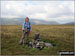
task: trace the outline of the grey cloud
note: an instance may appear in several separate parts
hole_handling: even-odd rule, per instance
[[[35,15],[35,14],[46,14],[44,15],[45,17],[44,19],[46,20],[52,20],[53,19],[53,20],[61,21],[59,18],[60,16],[63,20],[62,21],[64,21],[64,20],[62,16],[74,16],[74,13],[72,12],[72,9],[70,9],[72,5],[73,6],[73,4],[70,2],[69,1],[58,1],[57,3],[56,1],[53,2],[53,1],[44,1],[44,2],[43,1],[34,1],[34,2],[32,1],[25,2],[24,0],[23,2],[21,1],[21,2],[16,2],[16,1],[10,3],[10,2],[1,2],[1,16],[5,16],[6,15],[6,16],[10,16],[11,15],[12,16],[26,17],[27,16]],[[64,5],[63,8],[59,8],[59,5]],[[6,5],[11,5],[10,9],[9,6],[7,6],[8,8],[6,8]],[[40,16],[41,18],[40,19],[42,19],[43,18],[43,16]],[[67,2],[68,4],[64,4],[64,2],[66,3]],[[68,18],[66,21],[69,20]],[[37,17],[40,17],[37,15]],[[45,18],[48,18],[48,19],[45,19]],[[35,16],[32,16],[35,17]],[[73,18],[72,21],[73,21]],[[15,5],[14,4],[15,4]],[[70,5],[71,5],[71,6]],[[8,8],[9,8],[9,9]]]

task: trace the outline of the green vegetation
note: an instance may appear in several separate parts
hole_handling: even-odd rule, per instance
[[[69,25],[53,25],[55,26],[47,25],[32,25],[32,30],[33,30],[31,34],[30,35],[30,42],[33,38],[34,40],[34,37],[35,33],[39,32],[43,40],[43,41],[50,42],[56,45],[55,47],[51,48],[46,48],[42,50],[41,51],[35,48],[29,48],[25,45],[24,49],[22,45],[19,45],[19,42],[22,36],[22,28],[21,30],[22,26],[20,25],[6,25],[8,26],[4,25],[6,26],[1,26],[1,54],[4,55],[56,55],[60,52],[58,51],[74,51],[74,26],[72,25],[67,26]]]

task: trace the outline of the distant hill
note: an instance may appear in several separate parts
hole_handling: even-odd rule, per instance
[[[35,19],[30,19],[30,22],[33,24],[38,25],[42,24],[43,25],[58,25],[59,23],[55,21],[47,21]]]
[[[1,21],[1,25],[19,25],[24,23],[24,18],[18,18],[8,19],[2,18],[0,19]],[[55,21],[46,21],[38,19],[30,19],[31,24],[38,25],[42,25],[40,24],[45,25],[59,25],[59,23]]]
[[[23,23],[22,21],[15,19],[8,19],[2,18],[0,19],[1,21],[1,25],[19,25]]]
[[[65,25],[74,25],[75,23],[75,22],[71,22],[64,24]]]

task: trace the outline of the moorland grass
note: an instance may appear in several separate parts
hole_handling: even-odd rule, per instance
[[[35,48],[28,48],[26,45],[23,49],[23,46],[19,45],[19,42],[22,36],[22,26],[20,25],[3,25],[5,26],[1,26],[1,54],[4,55],[55,55],[59,54],[59,51],[74,51],[74,26],[72,25],[32,25],[32,33],[30,35],[30,41],[34,39],[34,37],[35,33],[39,32],[43,41],[48,42],[50,42],[56,45],[57,46],[52,47],[54,48],[49,47],[51,48],[46,48],[42,50],[39,50]]]

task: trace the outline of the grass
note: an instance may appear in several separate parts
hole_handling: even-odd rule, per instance
[[[20,25],[3,25],[5,26],[1,26],[1,54],[4,55],[55,55],[59,54],[59,51],[74,51],[74,26],[72,25],[32,25],[32,30],[33,30],[31,34],[30,35],[30,42],[33,38],[34,40],[34,37],[35,33],[39,32],[41,36],[41,38],[44,40],[42,41],[49,42],[50,42],[56,45],[55,47],[51,48],[46,48],[42,50],[41,51],[35,48],[28,48],[26,45],[23,49],[23,46],[19,45],[18,45],[20,40],[22,36],[22,28],[21,30],[22,26]]]

